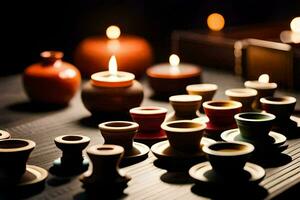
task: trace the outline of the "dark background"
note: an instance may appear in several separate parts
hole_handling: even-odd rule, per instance
[[[252,24],[273,22],[285,20],[290,20],[294,17],[300,15],[300,0],[279,1],[245,0],[241,1],[225,0],[152,0],[78,0],[68,1],[64,0],[40,1],[17,1],[11,0],[7,3],[1,3],[0,9],[1,29],[1,52],[0,67],[1,71],[0,75],[4,75],[21,72],[25,67],[39,59],[39,52],[46,50],[62,50],[65,54],[65,60],[72,62],[72,58],[74,50],[79,42],[85,37],[93,35],[103,35],[107,27],[112,24],[119,25],[123,33],[140,35],[148,39],[151,43],[154,49],[155,57],[155,62],[165,61],[170,51],[170,35],[172,30],[207,29],[206,24],[206,19],[209,14],[215,12],[221,13],[226,18],[226,27]]]

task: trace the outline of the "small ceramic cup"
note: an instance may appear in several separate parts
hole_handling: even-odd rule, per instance
[[[255,89],[247,88],[232,88],[234,89],[229,89],[225,91],[225,95],[228,96],[230,100],[238,101],[238,102],[242,103],[242,106],[241,111],[243,112],[247,112],[252,111],[252,105],[254,101],[257,94],[257,92]]]
[[[276,116],[275,123],[284,123],[289,121],[292,114],[294,110],[296,103],[296,98],[289,96],[284,96],[280,97],[265,97],[260,99],[261,105],[262,105],[262,109],[269,113],[271,113],[275,115]]]
[[[211,100],[213,101],[208,101],[203,103],[203,105],[205,113],[209,119],[209,122],[210,126],[215,127],[230,127],[234,125],[235,125],[234,115],[240,112],[242,105],[240,102],[229,100]]]
[[[161,125],[161,127],[166,133],[171,147],[179,151],[186,152],[196,152],[200,150],[201,150],[201,148],[200,144],[202,136],[203,136],[206,125],[201,123],[190,120],[180,120],[176,121],[166,122]]]
[[[142,107],[138,107],[130,109],[130,114],[133,120],[134,121],[139,124],[139,131],[144,133],[151,132],[155,132],[160,131],[161,127],[160,128],[161,125],[165,119],[167,111],[167,109],[161,107],[153,106],[144,106]]]
[[[9,139],[11,137],[9,133],[7,131],[1,130],[0,131],[0,140]]]
[[[169,98],[170,103],[175,111],[175,115],[184,119],[192,119],[197,117],[197,114],[196,114],[200,107],[201,103],[202,97],[198,95],[174,95]]]
[[[269,135],[268,135],[271,130],[275,117],[274,115],[269,113],[251,112],[246,112],[244,113],[240,113],[235,115],[234,117],[236,121],[238,127],[240,131],[241,136],[245,138],[251,139],[258,139],[256,138],[264,139],[269,137]]]
[[[10,139],[8,140],[0,140],[0,164],[1,162],[0,169],[0,184],[15,184],[19,181],[26,170],[26,164],[30,154],[35,147],[36,146],[35,142],[31,141],[32,140],[18,139]]]
[[[106,122],[99,124],[99,128],[102,135],[105,141],[105,144],[113,144],[122,146],[125,150],[131,150],[133,146],[133,139],[136,134],[138,130],[139,126],[136,122],[124,121],[108,121],[110,122]]]
[[[214,171],[221,174],[230,176],[238,173],[242,171],[245,165],[251,154],[254,150],[254,146],[252,144],[244,142],[216,142],[216,143],[204,146],[203,145],[203,150],[207,155],[209,161]]]
[[[218,88],[219,87],[215,84],[204,83],[202,84],[198,84],[188,85],[186,88],[187,93],[191,95],[200,95],[202,98],[202,102],[204,102],[212,100]],[[204,112],[202,105],[201,104],[200,111],[203,112]]]

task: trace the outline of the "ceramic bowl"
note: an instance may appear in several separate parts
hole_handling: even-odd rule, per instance
[[[230,101],[231,100],[237,101],[243,104],[242,105],[241,111],[244,112],[252,111],[252,105],[254,101],[257,94],[257,92],[255,89],[245,88],[232,88],[234,89],[229,89],[225,91],[225,95],[229,97]]]
[[[274,115],[269,113],[251,112],[246,112],[244,113],[240,113],[235,115],[234,117],[235,119],[241,135],[245,138],[266,138],[271,130],[275,117]]]
[[[0,169],[0,184],[12,184],[17,183],[25,172],[26,170],[26,164],[30,154],[35,147],[36,146],[35,142],[31,141],[32,140],[18,139],[10,139],[6,140],[0,140],[0,164],[1,162]]]
[[[213,169],[218,173],[230,175],[242,171],[250,155],[254,150],[254,146],[252,144],[244,142],[216,142],[216,143],[205,146],[203,146],[203,150],[207,155],[209,161]]]
[[[289,96],[284,96],[280,97],[269,97],[261,98],[260,100],[262,107],[262,109],[269,113],[271,113],[275,115],[276,117],[275,121],[278,122],[285,122],[289,120],[294,110],[296,103],[296,98]]]
[[[176,115],[184,118],[184,117],[188,117],[193,116],[194,118],[197,117],[196,113],[199,109],[201,104],[202,97],[198,95],[174,95],[169,98],[170,103],[175,111],[175,113]]]
[[[218,88],[219,87],[215,84],[205,83],[201,84],[198,84],[188,85],[186,88],[187,93],[191,95],[200,95],[202,98],[202,102],[204,102],[212,100]],[[201,104],[200,110],[203,111],[202,105]]]
[[[206,125],[201,123],[190,120],[180,120],[176,121],[166,122],[161,125],[161,127],[166,133],[171,147],[177,150],[184,152],[195,152],[200,150],[201,149],[200,142],[204,132]]]
[[[156,132],[160,130],[161,129],[161,125],[165,119],[167,111],[167,109],[161,107],[151,106],[144,106],[142,107],[137,107],[130,110],[130,114],[133,120],[134,121],[139,124],[139,131],[144,133],[145,132]]]
[[[136,134],[138,130],[139,126],[136,122],[124,121],[108,121],[110,122],[105,122],[98,125],[100,126],[98,126],[103,137],[105,141],[105,144],[113,144],[122,146],[126,150],[128,150],[132,148],[133,143],[133,139]]]
[[[234,115],[240,112],[242,105],[240,102],[229,100],[215,100],[211,101],[208,101],[203,103],[203,105],[205,113],[209,119],[209,123],[211,126],[220,127],[227,127],[232,125],[235,124],[234,117]]]

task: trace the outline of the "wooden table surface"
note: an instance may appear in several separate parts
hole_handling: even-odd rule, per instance
[[[0,79],[0,128],[9,131],[14,138],[24,138],[34,140],[37,145],[30,157],[28,163],[48,169],[52,166],[53,160],[61,156],[60,150],[56,148],[53,141],[56,136],[67,134],[82,134],[90,137],[91,141],[90,145],[103,143],[103,139],[96,125],[87,124],[86,121],[90,115],[81,102],[79,92],[68,107],[58,110],[46,108],[35,108],[28,101],[23,89],[20,74],[15,76],[5,77]],[[122,198],[129,199],[205,199],[211,197],[203,194],[193,191],[194,183],[183,173],[169,171],[158,167],[152,163],[157,159],[150,153],[147,159],[136,164],[121,169],[132,178],[124,192],[126,195]],[[259,185],[267,191],[267,195],[262,198],[270,199],[276,197],[286,197],[286,195],[296,191],[295,189],[300,181],[300,139],[293,139],[288,141],[289,147],[284,153],[290,156],[290,162],[276,163],[281,166],[270,166],[266,169],[267,175]],[[29,199],[84,199],[84,191],[81,187],[81,183],[78,177],[64,183],[54,185],[56,178],[49,174],[45,189],[40,193],[29,197]],[[225,89],[243,86],[243,79],[224,72],[208,69],[204,69],[204,82],[209,82],[218,84],[219,88],[215,98],[225,98],[224,93]],[[144,82],[145,90],[145,97],[143,105],[154,105],[166,107],[171,111],[171,107],[167,102],[155,101],[150,98],[151,92],[145,80]],[[277,94],[291,95],[299,99],[300,93],[283,91],[278,91]],[[299,102],[296,107],[299,111]]]

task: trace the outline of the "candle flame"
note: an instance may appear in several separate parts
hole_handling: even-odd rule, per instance
[[[258,82],[263,83],[268,83],[269,81],[269,75],[267,74],[263,74],[259,76]]]
[[[180,70],[178,66],[180,62],[180,58],[175,54],[171,54],[173,55],[170,55],[169,60],[169,62],[171,66],[170,70],[171,74],[177,74],[181,71]]]
[[[121,34],[120,28],[118,26],[113,25],[109,26],[106,30],[106,34],[109,39],[118,39]]]
[[[215,31],[219,31],[223,29],[225,24],[225,20],[223,16],[221,14],[217,13],[213,13],[209,15],[207,19],[207,24],[210,30]]]
[[[290,24],[290,27],[293,32],[300,33],[300,17],[297,17],[293,19]]]
[[[117,61],[115,55],[112,55],[109,61],[109,74],[112,76],[117,76],[117,73],[118,69],[117,71],[118,66],[117,65]]]

